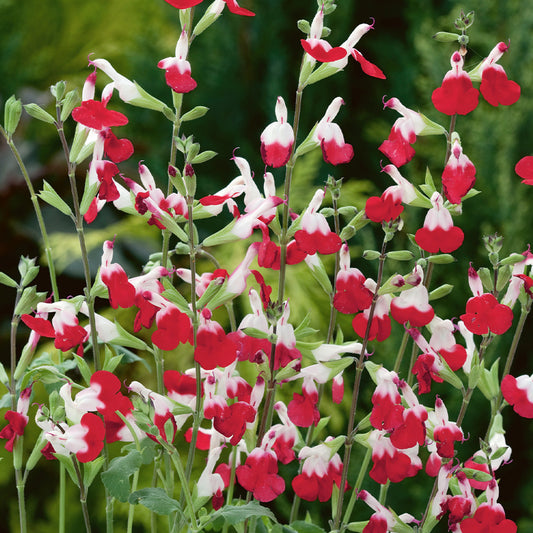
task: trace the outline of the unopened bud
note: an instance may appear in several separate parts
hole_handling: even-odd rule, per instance
[[[65,121],[70,115],[74,107],[78,106],[81,100],[78,90],[75,89],[67,93],[63,102],[62,106],[61,115],[60,114],[61,121]]]
[[[362,255],[363,258],[370,261],[378,259],[380,256],[380,252],[373,250],[365,250]]]
[[[4,129],[10,138],[18,126],[22,111],[22,105],[21,100],[18,99],[17,100],[13,94],[5,103],[4,116]]]
[[[51,93],[58,102],[62,100],[65,94],[66,86],[66,82],[64,81],[60,81],[50,87],[50,91]]]
[[[50,124],[54,124],[55,120],[53,116],[38,105],[34,103],[30,103],[25,105],[24,106],[25,111],[31,116],[36,119]]]
[[[436,41],[441,42],[456,42],[460,40],[461,35],[456,33],[446,32],[437,32],[433,37]]]

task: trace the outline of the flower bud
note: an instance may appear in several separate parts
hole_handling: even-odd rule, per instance
[[[53,116],[38,105],[34,103],[24,105],[24,108],[29,115],[36,119],[50,124],[54,124],[55,120]]]
[[[68,92],[63,101],[61,113],[60,117],[61,121],[65,121],[70,115],[74,107],[78,106],[81,100],[78,90],[74,88],[74,90]]]
[[[21,116],[22,108],[22,104],[20,99],[16,99],[13,94],[5,103],[4,116],[4,128],[8,136],[11,137],[18,125]]]
[[[362,255],[363,258],[370,261],[378,259],[380,256],[380,252],[373,250],[365,250]]]
[[[58,102],[59,102],[64,99],[63,98],[65,94],[66,86],[66,82],[64,81],[60,81],[50,87],[50,91],[51,93]]]
[[[459,34],[447,32],[437,32],[433,37],[436,41],[441,42],[456,42],[459,40],[460,36]]]

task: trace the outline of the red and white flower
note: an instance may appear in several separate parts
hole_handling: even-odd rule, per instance
[[[301,217],[300,228],[295,234],[295,240],[300,250],[311,255],[316,253],[325,254],[329,254],[337,252],[342,247],[342,242],[339,236],[331,230],[324,215],[318,212],[325,195],[324,189],[319,189],[315,193],[309,205]]]
[[[451,204],[460,204],[465,195],[473,188],[476,179],[475,175],[476,171],[475,167],[468,157],[464,154],[458,137],[453,142],[450,155],[442,174],[442,185],[444,194]]]
[[[175,57],[168,57],[158,62],[158,67],[165,70],[165,77],[167,85],[175,92],[180,94],[187,93],[196,88],[197,84],[191,75],[191,66],[187,59],[188,49],[189,45],[187,32],[183,30],[177,42],[175,52]]]
[[[277,168],[285,165],[289,160],[294,142],[294,133],[292,127],[287,121],[287,111],[285,103],[282,97],[278,97],[275,108],[276,121],[268,125],[263,131],[260,138],[261,142],[261,155],[265,165]]]
[[[365,216],[376,223],[389,222],[399,217],[404,208],[402,203],[408,204],[416,198],[416,193],[413,185],[401,175],[397,168],[394,165],[390,164],[382,168],[382,171],[387,173],[396,183],[396,185],[390,186],[382,193],[381,197],[373,196],[368,199],[365,205]]]
[[[332,121],[335,118],[344,102],[341,97],[336,97],[328,107],[325,114],[318,124],[315,130],[315,137],[322,150],[324,161],[331,164],[336,165],[350,162],[354,155],[353,146],[346,143],[340,126]]]
[[[326,40],[322,39],[323,21],[324,15],[322,6],[317,12],[312,22],[309,35],[307,39],[301,39],[302,48],[315,60],[322,62],[327,62],[336,61],[344,58],[348,53],[346,49],[342,47],[332,47]]]
[[[438,192],[434,192],[431,198],[432,208],[428,210],[425,218],[423,227],[417,230],[415,237],[417,244],[424,250],[429,253],[450,253],[456,250],[462,245],[464,238],[464,233],[460,228],[453,225],[453,221],[449,210],[444,207],[442,196]]]
[[[493,106],[504,105],[511,105],[519,99],[521,91],[520,84],[508,79],[504,69],[496,63],[510,47],[503,42],[499,42],[492,50],[487,58],[485,58],[479,67],[475,69],[476,73],[481,75],[481,82],[480,89],[481,93],[487,102]]]
[[[296,494],[301,498],[307,501],[313,501],[318,500],[322,502],[328,501],[331,497],[334,483],[340,489],[342,470],[342,462],[340,456],[331,449],[327,444],[333,437],[328,437],[324,443],[313,447],[305,446],[299,452],[298,458],[303,461],[302,472],[292,479],[292,486]]]
[[[432,94],[432,102],[437,110],[447,115],[456,115],[454,114],[466,115],[475,109],[478,105],[479,91],[473,87],[472,81],[467,73],[463,71],[464,60],[463,56],[458,52],[454,52],[451,57],[451,70],[447,72],[440,87],[434,90]]]

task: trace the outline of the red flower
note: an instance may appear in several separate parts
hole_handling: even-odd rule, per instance
[[[415,235],[415,240],[420,247],[429,253],[437,253],[440,251],[443,253],[451,253],[462,245],[464,238],[464,232],[458,227],[454,226],[450,212],[444,207],[441,195],[436,191],[432,196],[431,201],[433,206],[426,215],[423,227],[418,230]]]
[[[529,418],[533,418],[533,402],[531,398],[533,398],[533,378],[526,375],[522,375],[517,378],[507,374],[503,379],[501,385],[502,394],[506,402],[513,406],[513,410],[522,417]]]
[[[471,190],[475,183],[475,177],[476,171],[475,167],[467,156],[463,152],[458,140],[455,140],[453,144],[451,154],[447,162],[442,175],[442,185],[444,194],[449,201],[454,204],[460,204],[463,197]]]
[[[444,114],[451,115],[457,114],[466,115],[477,107],[479,96],[479,91],[473,87],[472,82],[467,73],[463,71],[464,60],[459,52],[454,52],[451,58],[451,64],[452,68],[445,76],[441,86],[433,91],[432,97],[432,101],[436,109]]]
[[[113,110],[108,110],[103,102],[94,100],[84,100],[80,105],[80,106],[73,109],[72,114],[73,119],[84,126],[98,130],[114,126],[120,126],[128,123],[128,118],[121,113]]]
[[[226,367],[235,361],[237,354],[237,349],[235,344],[226,334],[221,326],[216,322],[209,319],[210,313],[205,308],[200,317],[201,322],[196,337],[197,345],[194,354],[194,360],[199,363],[204,370],[211,370],[219,366]]]
[[[504,69],[496,63],[508,49],[508,45],[500,41],[493,49],[489,55],[483,62],[481,66],[481,81],[480,90],[483,96],[488,103],[494,106],[503,105],[510,105],[516,102],[520,98],[521,88],[517,83],[508,79]]]
[[[260,448],[255,448],[248,456],[244,465],[238,466],[236,470],[237,479],[240,485],[245,489],[253,493],[253,497],[261,502],[270,502],[279,496],[285,489],[285,483],[282,477],[277,475],[278,467],[275,452],[264,450]]]
[[[228,8],[232,13],[245,16],[256,16],[253,12],[239,6],[236,0],[223,0],[227,3]],[[174,7],[178,9],[187,9],[194,6],[199,4],[204,0],[164,0],[169,4]]]
[[[501,504],[491,505],[488,503],[482,503],[475,512],[473,517],[466,519],[459,523],[461,533],[516,533],[517,529],[517,525],[511,520],[505,518],[505,513]]]
[[[506,304],[499,304],[495,296],[489,293],[486,293],[481,295],[470,298],[466,305],[466,313],[461,315],[461,319],[464,323],[466,328],[474,334],[481,335],[488,333],[490,331],[496,335],[500,335],[504,333],[511,327],[513,319],[513,312]]]
[[[522,179],[522,183],[529,185],[533,185],[533,156],[526,156],[519,160],[515,167],[515,171]]]
[[[275,108],[276,119],[277,121],[270,124],[264,129],[261,135],[261,155],[265,165],[277,168],[283,166],[288,162],[294,142],[294,134],[291,125],[287,123],[287,110],[283,98],[278,97]]]

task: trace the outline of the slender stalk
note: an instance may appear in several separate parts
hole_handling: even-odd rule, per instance
[[[25,498],[25,483],[22,477],[22,473],[20,468],[16,468],[15,472],[17,491],[19,513],[19,517],[20,533],[26,533],[27,529],[26,517]]]
[[[361,349],[361,353],[356,366],[356,372],[352,396],[352,403],[348,423],[344,457],[338,504],[333,529],[338,529],[341,521],[344,496],[344,490],[342,490],[346,485],[351,454],[355,433],[354,428],[359,392],[364,364],[364,360],[369,340],[370,332],[376,306],[379,295],[379,290],[382,282],[388,237],[386,234],[382,244],[381,253],[379,259],[379,265],[375,291],[369,313],[367,326]]]
[[[193,207],[193,202],[194,198],[191,194],[187,196],[188,216],[189,250],[191,277],[191,311],[193,318],[192,322],[193,326],[193,352],[196,348],[197,342],[198,322],[196,302],[196,252],[194,238]],[[195,361],[196,393],[196,400],[193,418],[193,429],[185,471],[187,479],[190,477],[194,460],[198,433],[201,420],[202,406],[201,381],[201,369],[199,363]]]
[[[55,301],[59,300],[59,294],[53,257],[48,235],[39,203],[38,198],[35,193],[32,183],[24,163],[16,146],[0,124],[0,132],[4,137],[10,149],[16,160],[29,191],[31,200],[37,219],[45,253],[47,260],[51,285]]]
[[[183,493],[185,496],[187,510],[189,512],[191,523],[196,531],[198,528],[192,498],[188,483],[188,478],[181,462],[178,450],[173,446],[160,437],[157,437],[158,442],[163,446],[168,453],[179,477]]]
[[[86,533],[91,533],[91,526],[89,513],[87,505],[87,493],[83,481],[83,479],[77,459],[72,455],[72,460],[77,478],[80,492],[80,500],[86,531]]]
[[[398,351],[398,352],[393,370],[394,372],[398,373],[401,366],[402,360],[405,353],[409,338],[409,334],[406,330],[403,335],[400,347]]]
[[[337,310],[333,304],[333,301],[335,292],[333,291],[330,295],[330,313],[328,325],[328,330],[326,339],[326,343],[332,343],[333,335],[336,325]],[[333,193],[332,198],[332,203],[334,211],[334,222],[335,232],[338,236],[340,233],[340,219],[338,209],[337,197]],[[291,524],[295,520],[298,514],[301,498],[295,494],[291,508],[290,519]],[[333,288],[335,288],[337,276],[340,268],[340,253],[338,250],[335,255],[335,266],[333,280]],[[313,440],[314,429],[314,425],[310,425],[307,431],[305,442],[305,446],[310,446]],[[317,409],[320,410],[320,405],[324,389],[324,384],[320,384],[318,388],[318,392]],[[301,473],[303,466],[302,462],[299,467],[299,473]]]
[[[349,521],[356,501],[365,476],[366,474],[371,457],[372,451],[370,448],[367,448],[365,455],[361,464],[358,476],[355,484],[352,490],[352,493],[345,512],[342,523],[345,524]]]
[[[101,370],[100,362],[99,349],[94,306],[94,298],[91,294],[92,281],[83,226],[83,217],[81,213],[75,173],[76,168],[76,164],[70,161],[70,152],[63,128],[63,123],[60,117],[61,113],[61,108],[58,104],[56,107],[56,127],[61,142],[68,168],[68,175],[71,191],[74,210],[74,222],[78,236],[85,280],[85,285],[84,292],[88,310],[91,333],[91,340],[94,360],[95,370]]]
[[[59,515],[58,519],[59,523],[58,528],[58,533],[65,533],[66,500],[66,469],[64,464],[60,462],[59,477]]]
[[[291,184],[296,157],[295,156],[295,144],[294,142],[289,160],[286,166],[284,192],[284,196],[285,202],[283,206],[282,219],[282,225],[280,239],[280,265],[277,303],[276,307],[281,310],[284,299],[286,275],[286,267],[289,219],[289,211]],[[270,355],[270,376],[266,386],[267,391],[263,411],[255,445],[260,446],[268,425],[272,419],[275,396],[275,386],[276,384],[274,366],[275,366],[275,346],[273,343]],[[296,139],[298,131],[301,112],[303,87],[298,87],[295,99],[295,107],[293,125],[294,138]]]

